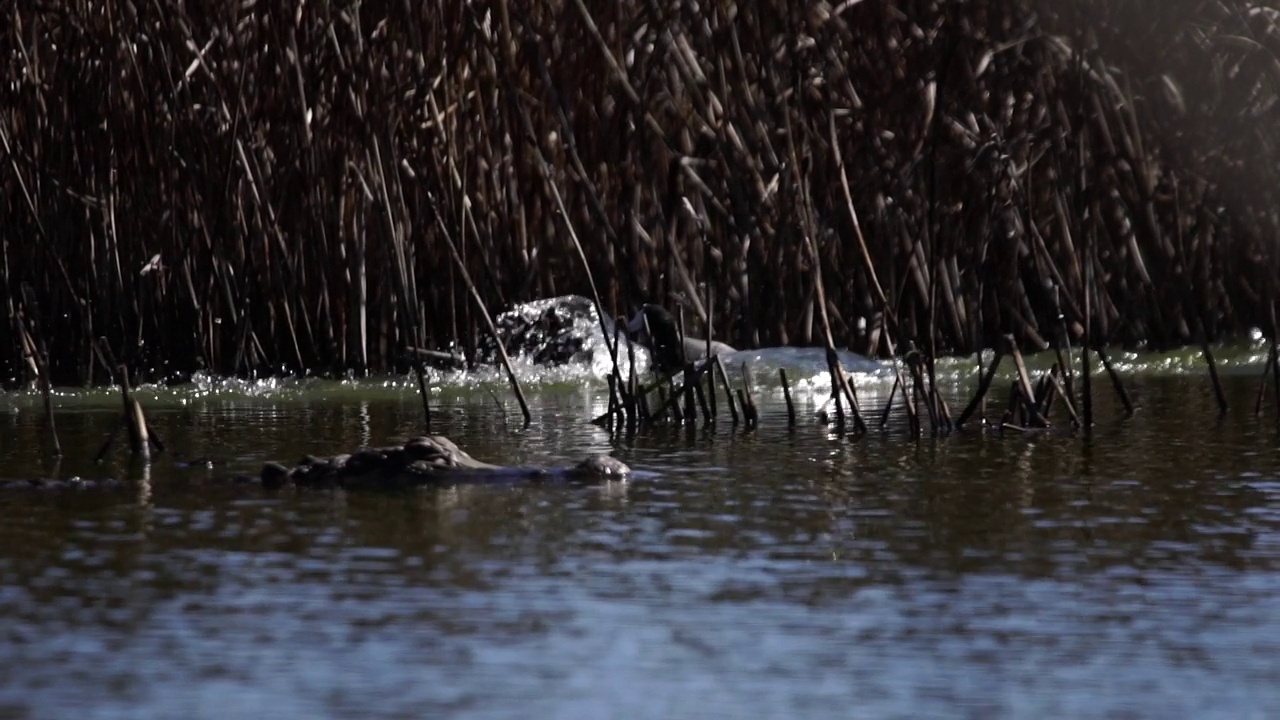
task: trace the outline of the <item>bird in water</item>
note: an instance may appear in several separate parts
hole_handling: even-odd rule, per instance
[[[707,357],[708,343],[706,339],[684,336],[682,341],[675,317],[663,307],[653,304],[646,304],[630,319],[626,327],[629,337],[649,350],[653,368],[661,374],[673,374],[682,370],[686,363],[692,363]],[[735,352],[734,348],[724,343],[712,340],[710,344],[710,355],[722,355]]]

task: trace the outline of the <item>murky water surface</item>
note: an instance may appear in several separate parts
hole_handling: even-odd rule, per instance
[[[661,718],[958,717],[1272,718],[1280,716],[1280,465],[1274,407],[1253,418],[1256,356],[1225,368],[1232,412],[1217,420],[1207,383],[1188,358],[1144,358],[1123,365],[1141,411],[1124,421],[1108,391],[1098,399],[1099,427],[1090,441],[1069,430],[1035,434],[976,432],[911,441],[899,422],[858,441],[842,438],[807,419],[791,431],[770,373],[758,372],[765,417],[758,431],[662,429],[618,439],[584,421],[605,407],[603,384],[583,376],[553,375],[530,389],[535,422],[525,430],[502,384],[446,378],[434,394],[435,427],[483,460],[557,465],[594,452],[612,452],[639,471],[632,482],[595,487],[483,486],[380,495],[187,487],[192,478],[255,471],[262,462],[402,440],[421,431],[421,406],[404,379],[350,384],[204,382],[197,387],[142,392],[169,451],[147,470],[114,453],[103,466],[91,463],[119,407],[105,391],[60,395],[58,422],[67,457],[57,466],[46,458],[40,404],[28,395],[10,395],[0,421],[0,477],[127,477],[126,490],[0,493],[0,717],[593,717]],[[823,382],[799,374],[802,416],[812,413]],[[867,378],[861,388],[867,403],[885,402],[889,383]],[[967,400],[971,385],[955,381],[953,405]],[[947,371],[967,378],[970,363]]]

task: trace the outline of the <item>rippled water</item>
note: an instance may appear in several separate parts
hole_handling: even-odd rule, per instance
[[[244,384],[208,381],[199,388],[143,391],[169,452],[146,470],[117,455],[101,467],[90,462],[119,405],[104,392],[60,396],[59,427],[68,457],[56,466],[43,454],[38,401],[10,395],[11,412],[0,416],[0,476],[119,476],[135,481],[119,492],[0,492],[0,717],[565,717],[1151,717],[1280,717],[1280,465],[1274,409],[1255,420],[1256,357],[1227,357],[1231,414],[1217,420],[1207,384],[1188,359],[1125,359],[1140,412],[1127,421],[1103,394],[1092,440],[1067,430],[1031,435],[980,432],[910,441],[900,425],[853,441],[806,420],[792,431],[768,372],[757,372],[765,416],[758,431],[662,429],[621,439],[583,421],[604,408],[603,385],[586,377],[551,376],[529,391],[536,421],[524,430],[501,384],[450,381],[434,393],[436,427],[482,459],[507,463],[563,464],[591,452],[612,452],[638,470],[635,480],[598,487],[483,486],[384,495],[189,487],[192,478],[254,470],[263,461],[395,441],[420,432],[421,408],[408,382]],[[824,385],[798,376],[803,416],[814,411]],[[967,397],[971,363],[954,363],[955,404]],[[866,377],[861,389],[870,404],[887,396],[887,380]]]

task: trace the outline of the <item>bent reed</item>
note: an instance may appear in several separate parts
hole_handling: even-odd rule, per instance
[[[645,301],[683,308],[687,321],[738,347],[826,342],[882,357],[916,348],[931,357],[995,346],[1010,334],[1024,349],[1074,343],[1164,346],[1216,340],[1258,326],[1273,338],[1280,172],[1280,13],[1240,1],[982,0],[683,2],[440,0],[412,3],[185,3],[174,0],[59,0],[8,4],[0,37],[0,232],[3,254],[0,287],[9,321],[0,325],[0,381],[16,386],[39,374],[38,354],[59,385],[109,381],[96,358],[112,353],[139,379],[175,379],[202,368],[221,374],[376,372],[403,367],[406,347],[472,347],[483,327],[457,265],[460,261],[488,308],[567,293],[588,294],[587,273],[595,276],[605,310],[623,316]]]

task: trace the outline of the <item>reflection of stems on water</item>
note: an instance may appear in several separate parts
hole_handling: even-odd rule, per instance
[[[152,464],[148,458],[135,457],[134,461],[138,471],[138,484],[136,502],[141,509],[150,506],[152,497],[153,490],[152,477],[151,478]]]
[[[498,409],[504,424],[504,428],[510,429],[507,420],[507,415],[505,407],[492,388],[486,386],[486,390]]]
[[[971,401],[964,409],[954,425],[958,429],[962,428],[985,398],[995,374],[1003,357],[1003,352],[997,350],[994,354],[993,358],[987,369],[981,376],[977,391]]]
[[[1225,415],[1228,411],[1228,405],[1219,377],[1215,359],[1208,342],[1206,339],[1202,339],[1201,346],[1203,356],[1206,362],[1211,383],[1218,406],[1220,416]]]
[[[1264,366],[1255,400],[1255,406],[1254,411],[1255,417],[1260,417],[1268,383],[1268,374],[1274,379],[1273,392],[1277,424],[1280,425],[1280,348],[1277,344],[1276,333],[1276,303],[1272,301],[1269,308],[1269,318],[1270,332],[1267,359]]]
[[[132,394],[127,366],[120,364],[116,368],[122,399],[122,411],[111,431],[95,458],[95,463],[100,463],[111,448],[122,426],[127,430],[131,454],[134,458],[140,458],[143,463],[150,464],[152,447],[158,454],[165,451],[164,443],[147,422],[141,403]],[[110,368],[105,356],[110,354],[109,348],[95,347],[98,357]]]
[[[25,281],[22,285],[23,300],[14,311],[14,321],[21,341],[22,351],[30,373],[37,379],[43,399],[49,438],[52,444],[51,455],[55,457],[62,457],[62,451],[57,431],[52,399],[52,384],[50,373],[48,351],[44,336],[40,329],[41,325],[39,308],[33,288]]]

